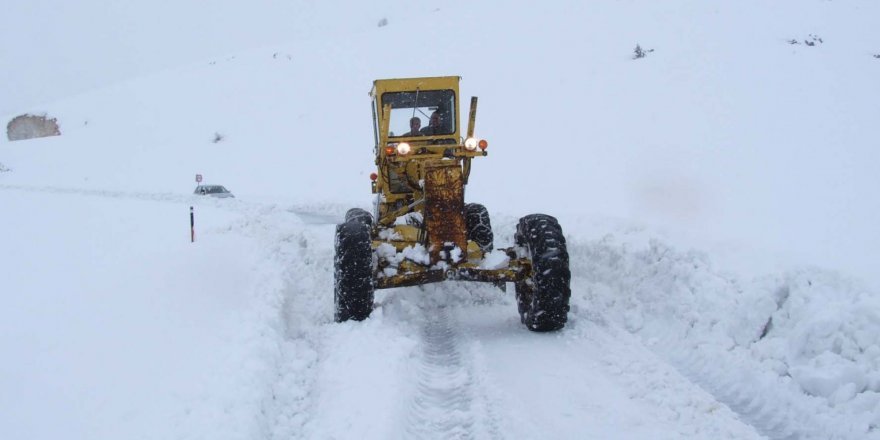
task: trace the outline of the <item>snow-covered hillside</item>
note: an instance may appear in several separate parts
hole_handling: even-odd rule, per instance
[[[0,299],[0,437],[5,438],[680,438],[880,438],[880,276],[880,217],[877,137],[880,33],[872,22],[880,6],[870,1],[663,2],[475,4],[461,1],[423,4],[391,0],[367,3],[269,1],[254,5],[136,2],[109,8],[96,2],[35,2],[14,6],[0,35],[16,42],[0,59],[13,72],[2,90],[4,121],[27,111],[59,118],[61,137],[0,143]],[[453,283],[379,292],[373,317],[362,323],[332,324],[333,227],[348,207],[371,205],[368,175],[374,170],[367,93],[374,78],[461,74],[463,96],[480,96],[477,132],[489,140],[489,157],[475,162],[466,197],[489,206],[498,247],[510,243],[518,216],[541,211],[558,217],[569,242],[572,270],[572,312],[568,326],[557,334],[532,334],[520,325],[512,296],[490,286]],[[234,191],[237,199],[207,200],[191,195],[196,172]],[[197,242],[189,243],[189,206],[195,207]],[[643,59],[632,59],[636,44],[649,51]]]

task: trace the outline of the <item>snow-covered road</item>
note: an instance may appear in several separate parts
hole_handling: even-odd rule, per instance
[[[67,438],[143,437],[148,438],[650,438],[754,438],[756,432],[716,399],[683,376],[633,336],[592,311],[575,307],[569,325],[560,333],[534,334],[520,325],[512,297],[489,285],[450,283],[378,292],[376,312],[367,322],[332,323],[332,222],[345,206],[287,207],[191,197],[3,186],[0,195],[5,211],[2,240],[20,256],[6,269],[3,317],[3,351],[12,362],[4,362],[3,427],[16,438],[46,438],[63,431]],[[196,205],[197,242],[188,244],[186,214],[189,203]],[[52,426],[22,415],[43,413],[57,421]],[[584,295],[583,285],[574,284],[576,298]],[[44,278],[33,279],[36,264]],[[499,223],[499,231],[513,226]]]

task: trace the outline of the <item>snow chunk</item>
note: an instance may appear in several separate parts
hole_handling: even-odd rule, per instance
[[[462,256],[462,251],[459,247],[455,246],[450,252],[450,257],[453,262],[457,262],[461,260]]]
[[[394,240],[402,240],[402,236],[394,229],[384,229],[378,232],[378,236],[380,239],[393,241]]]
[[[484,255],[484,257],[479,266],[482,269],[486,269],[490,270],[501,269],[507,267],[509,262],[509,258],[505,252],[498,250],[494,250],[489,253]]]
[[[377,247],[376,252],[377,256],[384,259],[389,260],[394,259],[397,253],[396,249],[393,245],[386,243],[382,243]]]
[[[403,258],[408,259],[416,263],[424,265],[428,265],[430,262],[430,257],[424,245],[420,244],[417,244],[403,249],[401,253]]]
[[[396,218],[394,224],[397,225],[419,225],[423,223],[423,217],[421,213],[417,212],[412,212]]]
[[[383,243],[375,250],[378,257],[387,261],[390,267],[394,268],[396,273],[396,269],[403,260],[407,259],[419,264],[425,265],[429,264],[430,258],[428,253],[424,246],[420,244],[409,246],[398,252],[393,245],[387,243]]]

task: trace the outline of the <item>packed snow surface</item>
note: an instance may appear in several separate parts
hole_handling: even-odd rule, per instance
[[[394,0],[361,3],[266,0],[257,4],[137,1],[112,4],[45,0],[9,4],[0,31],[8,49],[0,54],[8,78],[0,87],[2,123],[22,114],[45,114],[61,124],[61,136],[0,144],[0,439],[184,439],[351,438],[880,439],[880,228],[877,124],[880,92],[880,3],[870,1],[676,2],[429,3]],[[378,291],[373,315],[364,322],[333,323],[334,226],[350,207],[371,208],[369,174],[375,170],[367,92],[374,78],[462,75],[462,100],[480,95],[477,135],[489,139],[488,158],[475,160],[465,198],[488,206],[497,249],[510,246],[518,217],[540,211],[558,217],[566,236],[572,274],[569,322],[561,332],[536,335],[520,324],[512,288],[456,282]],[[235,200],[193,196],[196,174],[237,194]],[[380,247],[391,258],[427,259],[423,246],[401,252]],[[481,268],[504,267],[507,255],[497,250],[485,256]],[[190,207],[195,221],[195,242],[191,242]]]

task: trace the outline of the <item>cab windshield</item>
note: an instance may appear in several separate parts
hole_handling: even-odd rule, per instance
[[[453,90],[438,90],[420,91],[408,92],[390,92],[382,94],[382,105],[391,105],[391,110],[389,122],[389,137],[429,136],[454,134],[456,130],[455,123],[455,94]]]

